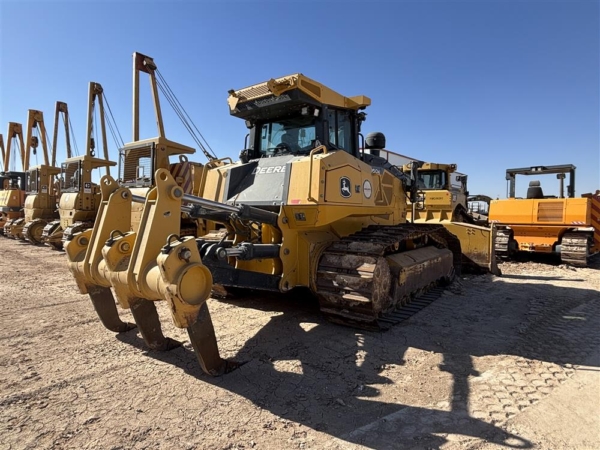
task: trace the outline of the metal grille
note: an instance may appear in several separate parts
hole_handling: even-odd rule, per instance
[[[134,148],[120,149],[119,177],[121,185],[129,187],[150,187],[153,185],[154,169],[154,150],[155,146],[154,143],[141,147]]]
[[[67,192],[75,192],[80,190],[81,184],[81,172],[80,161],[74,162],[68,162],[62,163],[61,168],[61,190]]]
[[[39,170],[37,169],[33,169],[28,172],[29,173],[27,186],[28,186],[27,192],[36,193],[38,192]]]
[[[560,202],[539,202],[538,205],[537,220],[540,222],[563,222],[563,216],[564,202],[558,201]]]
[[[260,85],[242,89],[237,92],[238,96],[244,100],[248,100],[264,96],[271,94],[266,84],[266,83]]]

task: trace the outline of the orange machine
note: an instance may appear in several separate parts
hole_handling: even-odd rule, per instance
[[[509,198],[491,201],[488,219],[498,227],[495,244],[496,255],[506,260],[518,252],[555,253],[560,255],[562,261],[580,267],[587,266],[589,257],[600,250],[600,190],[593,194],[585,194],[579,198],[575,198],[575,165],[558,165],[554,166],[540,166],[506,170],[506,178],[509,182]],[[543,175],[556,174],[560,182],[560,196],[545,196],[538,180],[529,182],[526,198],[515,198],[516,175]],[[567,199],[564,195],[564,181],[569,173],[569,184],[567,188]]]

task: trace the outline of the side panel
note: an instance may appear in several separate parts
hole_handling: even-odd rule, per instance
[[[504,225],[531,225],[535,224],[544,225],[561,225],[590,226],[591,217],[590,212],[590,200],[585,198],[561,199],[517,199],[491,200],[489,217],[491,221]]]
[[[534,223],[534,218],[533,213],[535,200],[521,199],[505,199],[501,200],[492,200],[490,204],[489,215],[489,221],[508,225],[513,224],[530,224]]]
[[[587,198],[575,198],[566,200],[565,222],[568,224],[591,226],[591,199]]]
[[[600,252],[600,191],[597,191],[596,194],[590,196],[590,215],[591,225],[594,230],[594,242],[592,252]]]

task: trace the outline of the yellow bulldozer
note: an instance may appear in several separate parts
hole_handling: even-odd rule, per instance
[[[370,329],[384,329],[403,320],[432,301],[427,296],[416,298],[440,283],[448,283],[461,269],[461,241],[442,224],[409,223],[406,219],[407,207],[406,196],[417,194],[409,189],[411,178],[383,158],[359,150],[365,109],[371,102],[367,96],[346,97],[299,73],[229,92],[230,115],[243,119],[249,131],[239,162],[204,167],[197,195],[187,193],[172,169],[166,167],[136,175],[137,182],[149,177],[145,195],[124,183],[123,174],[135,168],[125,164],[118,181],[106,176],[101,180],[102,202],[94,229],[75,234],[65,245],[69,266],[82,293],[89,293],[102,322],[115,332],[131,327],[119,319],[109,288],[114,289],[120,307],[129,308],[149,348],[168,349],[174,344],[163,336],[153,301],[167,300],[176,327],[186,328],[203,371],[216,376],[232,368],[220,357],[207,302],[213,288],[222,292],[232,288],[284,292],[301,287],[308,288],[317,296],[322,313],[334,322]],[[206,234],[198,227],[196,235],[183,236],[182,217],[203,222]],[[487,251],[489,242],[480,237],[481,245]]]
[[[417,182],[418,195],[414,210],[414,222],[459,222],[472,223],[472,219],[468,213],[467,204],[468,191],[467,186],[467,175],[457,173],[457,164],[444,164],[427,162],[413,161],[403,166],[403,171],[409,175],[413,165],[417,165]],[[407,212],[409,221],[413,215],[413,208],[409,208]]]
[[[565,165],[539,166],[511,169],[506,170],[506,178],[509,185],[509,198],[494,200],[490,203],[489,218],[498,228],[495,245],[496,255],[502,259],[510,259],[520,252],[551,254],[558,254],[563,262],[580,267],[587,267],[590,256],[600,251],[600,192],[585,194],[580,198],[575,197],[575,166],[570,164]],[[530,181],[525,198],[516,198],[516,175],[536,176],[555,174],[559,182],[559,195],[545,195],[539,180]],[[567,188],[567,196],[564,195],[564,183],[568,173],[569,178]]]
[[[499,274],[493,254],[494,246],[495,228],[486,226],[475,219],[469,211],[467,181],[467,175],[457,172],[457,165],[426,162],[414,160],[402,166],[403,172],[408,175],[411,171],[416,170],[416,201],[408,201],[407,220],[416,223],[442,224],[460,239],[463,257],[463,264],[475,267],[482,267],[494,273]],[[487,242],[487,246],[483,246],[482,242]]]
[[[0,173],[0,234],[5,235],[5,226],[10,223],[23,217],[23,208],[26,196],[27,182],[27,173],[28,167],[24,153],[25,149],[22,131],[22,125],[11,121],[8,125],[6,152],[3,151],[3,167],[4,171]],[[17,154],[21,157],[22,171],[10,170],[11,156],[14,152],[13,164]]]
[[[86,143],[86,153],[81,156],[69,157],[61,164],[60,183],[61,194],[58,207],[60,219],[51,221],[44,226],[41,237],[42,241],[56,249],[62,249],[64,236],[79,232],[92,227],[100,204],[100,188],[92,179],[93,170],[99,168],[105,168],[106,175],[110,175],[110,166],[116,166],[116,162],[110,161],[106,134],[103,87],[98,83],[90,82],[88,92],[87,128]],[[95,141],[94,137],[95,111],[95,105],[98,105],[100,120],[100,132],[104,158],[95,158]],[[71,148],[68,142],[68,130],[67,135],[67,149]]]
[[[51,149],[52,156],[50,161],[48,150],[48,142],[43,113],[37,110],[29,110],[26,135],[25,164],[28,168],[32,151],[35,155],[41,142],[43,158],[43,164],[37,165],[28,169],[27,182],[27,196],[25,200],[23,217],[9,221],[4,225],[4,234],[15,239],[24,239],[34,244],[42,244],[41,237],[44,226],[51,220],[57,216],[57,202],[60,196],[60,189],[55,177],[60,173],[60,169],[56,166],[56,146]],[[60,113],[68,114],[66,102],[57,102],[56,107],[54,140],[56,141],[58,118]],[[70,158],[70,146],[67,138],[67,151]]]

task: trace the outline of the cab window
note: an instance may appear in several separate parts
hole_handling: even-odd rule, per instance
[[[446,177],[446,172],[442,171],[418,171],[418,185],[419,189],[430,190],[437,190],[446,189],[447,182]]]
[[[330,110],[328,112],[328,126],[329,142],[333,148],[342,149],[350,153],[353,153],[353,146],[354,146],[352,130],[352,120],[350,112],[346,111]]]
[[[301,116],[262,124],[260,131],[260,153],[263,155],[269,155],[289,152],[295,154],[306,154],[313,148],[316,137],[316,119],[311,116]]]

